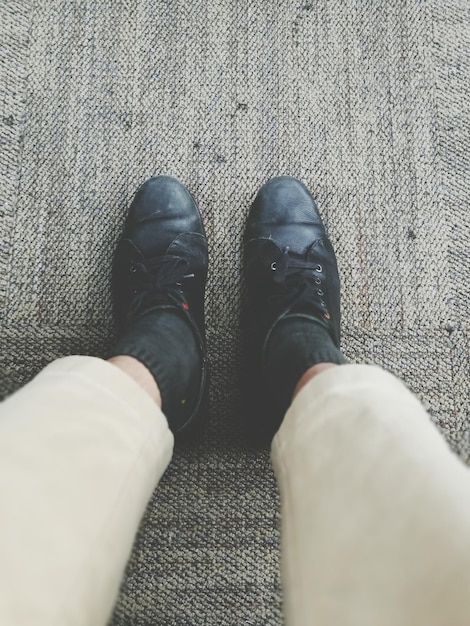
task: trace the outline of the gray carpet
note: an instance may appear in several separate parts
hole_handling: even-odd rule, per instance
[[[211,417],[207,432],[198,446],[180,450],[149,505],[125,578],[111,625],[278,625],[282,622],[279,570],[278,500],[267,453],[247,449],[237,426],[244,407],[241,387],[240,302],[242,291],[240,276],[241,233],[250,202],[259,186],[274,174],[286,173],[302,178],[316,197],[337,251],[343,288],[344,350],[350,360],[378,363],[401,377],[417,393],[451,445],[467,462],[470,458],[468,403],[469,370],[470,16],[468,0],[56,0],[3,0],[0,4],[0,324],[0,391],[3,396],[25,383],[49,361],[68,353],[104,354],[113,337],[109,289],[111,255],[134,190],[146,177],[158,173],[171,173],[186,182],[201,207],[210,242],[211,270],[207,299],[208,341],[212,364]]]

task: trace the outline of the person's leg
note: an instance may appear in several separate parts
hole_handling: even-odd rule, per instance
[[[112,364],[97,358],[76,356],[59,360],[46,367],[32,382],[0,404],[0,624],[10,626],[33,624],[37,626],[104,626],[110,615],[139,522],[149,499],[172,456],[173,438],[166,419],[156,403],[131,376]]]
[[[286,622],[290,626],[322,625],[361,626],[418,626],[467,625],[470,609],[470,471],[450,450],[418,401],[398,379],[378,368],[364,365],[345,365],[325,370],[314,377],[298,392],[273,442],[273,462],[280,490],[282,507],[283,580]]]
[[[268,436],[282,423],[272,443],[273,463],[280,490],[282,511],[282,573],[285,617],[287,626],[434,626],[467,624],[470,611],[470,472],[450,451],[415,397],[394,377],[378,368],[361,365],[346,365],[335,350],[339,348],[339,286],[334,257],[313,199],[306,196],[305,188],[288,179],[276,179],[261,190],[250,215],[245,242],[245,266],[249,298],[258,282],[264,280],[264,299],[260,299],[254,313],[264,310],[269,322],[259,332],[264,338],[260,385],[275,395],[274,404],[291,404],[284,419],[273,409]],[[264,238],[272,239],[284,254],[289,282],[283,281],[282,292],[269,278],[269,272],[256,274],[255,269],[276,261],[267,258]],[[315,265],[327,268],[320,289],[329,317],[315,301]],[[327,328],[305,318],[309,315],[337,323]],[[268,317],[274,303],[280,302],[276,318]],[[306,316],[299,328],[299,312]],[[325,263],[324,252],[327,248],[330,261]],[[253,222],[259,231],[253,236]]]
[[[146,182],[136,194],[118,247],[113,272],[114,298],[119,331],[118,340],[107,362],[91,357],[67,357],[48,366],[32,382],[0,405],[0,620],[1,626],[104,626],[109,618],[140,519],[149,499],[171,458],[174,437],[188,436],[200,429],[204,419],[204,400],[207,389],[203,304],[207,264],[207,243],[198,209],[186,188],[173,178],[159,177]]]

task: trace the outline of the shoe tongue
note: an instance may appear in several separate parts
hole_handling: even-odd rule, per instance
[[[285,317],[286,318],[297,317],[308,318],[318,323],[327,329],[331,328],[330,327],[328,320],[326,320],[320,312],[312,311],[312,307],[304,303],[300,303],[293,307]]]
[[[159,293],[146,294],[139,303],[133,314],[137,317],[148,313],[157,309],[162,309],[173,308],[176,310],[180,309],[177,302],[171,298],[168,294],[163,292]]]
[[[174,305],[174,303],[167,293],[163,292],[157,293],[151,293],[146,295],[143,299],[143,305],[146,309],[153,308],[163,305],[163,306],[170,305]]]

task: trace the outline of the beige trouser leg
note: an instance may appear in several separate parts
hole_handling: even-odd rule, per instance
[[[451,452],[417,400],[400,381],[378,368],[361,365],[347,365],[325,371],[306,385],[295,399],[273,443],[273,461],[281,493],[282,511],[283,578],[286,625],[291,626],[468,626],[470,622],[470,471]]]
[[[0,626],[105,626],[112,610],[138,525],[149,499],[172,456],[173,438],[164,416],[146,393],[130,378],[113,365],[92,357],[71,357],[55,362],[24,388],[0,405]]]

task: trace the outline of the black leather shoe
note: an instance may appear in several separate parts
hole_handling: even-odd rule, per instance
[[[204,296],[208,265],[208,246],[202,221],[195,201],[182,183],[170,176],[158,176],[148,180],[139,188],[132,202],[122,236],[117,246],[113,269],[113,292],[115,313],[120,333],[124,333],[134,322],[154,311],[161,310],[176,311],[186,319],[193,333],[200,351],[202,371],[196,373],[200,382],[197,400],[184,422],[174,424],[168,414],[170,427],[176,435],[192,433],[198,426],[206,409],[207,389],[207,363],[205,343]],[[145,350],[145,336],[141,340]],[[116,351],[121,354],[122,345]]]
[[[265,416],[259,417],[259,435],[272,436],[282,420],[283,415],[276,415],[276,407],[270,405],[270,399],[276,395],[270,387],[270,380],[262,380],[266,369],[266,347],[274,329],[281,320],[291,317],[311,318],[327,330],[335,347],[339,350],[340,334],[340,287],[336,258],[314,199],[303,183],[291,177],[281,176],[268,181],[258,192],[249,214],[244,235],[244,271],[247,290],[251,331],[249,342],[253,349],[248,362],[254,363],[258,376],[249,375],[264,395],[257,413],[264,410]]]

